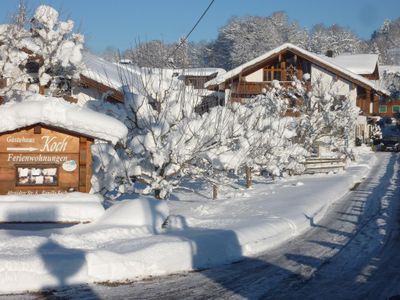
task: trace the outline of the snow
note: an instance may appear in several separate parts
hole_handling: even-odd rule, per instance
[[[400,72],[400,66],[396,65],[381,65],[380,64],[379,69],[381,77],[384,72],[389,73],[396,73]]]
[[[125,139],[128,131],[125,125],[116,119],[100,113],[68,103],[63,99],[32,94],[24,94],[24,101],[18,102],[10,102],[0,106],[0,133],[9,131],[39,123],[41,123],[65,129],[92,137],[108,141],[114,144]]]
[[[170,208],[170,216],[163,230],[160,225],[168,212],[165,202],[146,198],[130,200],[130,195],[112,207],[100,218],[92,224],[82,224],[72,227],[38,233],[0,230],[0,293],[7,293],[48,288],[63,285],[90,282],[119,281],[204,268],[240,260],[244,256],[252,256],[269,249],[299,234],[320,220],[331,204],[340,198],[357,182],[361,181],[375,161],[375,155],[361,150],[361,161],[348,167],[346,171],[336,175],[312,176],[303,176],[274,182],[256,183],[250,191],[241,188],[224,190],[220,200],[210,200],[201,194],[206,191],[200,188],[200,193],[196,194],[180,191],[173,194],[168,204]],[[188,184],[195,187],[195,182]]]
[[[82,60],[83,60],[84,67],[81,74],[98,82],[106,85],[112,88],[119,89],[121,88],[121,84],[120,73],[118,69],[118,65],[107,61],[87,51],[84,51]]]
[[[327,66],[337,70],[338,72],[350,77],[351,78],[388,96],[388,91],[381,89],[377,86],[371,81],[349,70],[318,55],[310,52],[294,45],[289,43],[286,43],[272,50],[267,52],[262,55],[239,66],[205,83],[205,87],[209,87],[220,84],[238,75],[247,68],[257,64],[270,58],[285,50],[293,50],[299,52],[307,58],[311,59],[315,61],[322,66]]]
[[[83,68],[81,74],[89,78],[112,88],[122,91],[123,89],[124,82],[128,81],[133,84],[129,87],[129,90],[134,93],[137,93],[141,86],[142,82],[141,72],[133,66],[127,66],[124,63],[120,64],[112,63],[101,58],[87,51],[82,51],[83,56],[82,59],[84,67]]]
[[[59,15],[57,11],[53,8],[49,6],[45,5],[40,5],[36,10],[34,15],[34,19],[41,23],[46,25],[50,28],[54,27],[58,20]]]
[[[18,194],[12,195],[0,195],[0,222],[64,222],[68,223],[85,222],[91,222],[103,215],[104,209],[102,204],[103,198],[97,194],[90,194],[76,192],[72,193],[66,193],[27,195]]]
[[[362,75],[363,74],[373,74],[378,63],[379,54],[342,54],[332,58],[328,57],[323,57],[323,58],[336,64],[343,68],[347,69],[356,74]]]

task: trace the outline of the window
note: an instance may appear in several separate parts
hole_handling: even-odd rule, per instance
[[[392,108],[392,112],[395,113],[399,113],[400,111],[400,105],[393,105]]]
[[[280,69],[264,69],[264,81],[269,81],[276,80],[281,81],[282,77],[282,70]]]
[[[30,166],[18,166],[16,171],[17,175],[16,182],[17,186],[58,186],[58,167],[54,166],[39,167],[37,166],[34,167]]]
[[[279,63],[277,63],[274,65],[266,67],[263,71],[263,81],[271,81],[276,80],[281,81],[282,77],[282,70]]]
[[[379,113],[386,113],[387,111],[387,105],[380,105],[379,108]]]

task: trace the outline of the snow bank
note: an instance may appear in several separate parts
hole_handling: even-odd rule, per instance
[[[361,153],[362,163],[348,166],[347,171],[337,175],[311,176],[296,177],[273,184],[255,184],[253,189],[239,191],[229,197],[215,201],[202,199],[182,192],[175,195],[183,201],[170,201],[171,215],[169,219],[169,228],[164,232],[155,235],[168,212],[165,201],[159,201],[151,199],[124,200],[112,207],[97,221],[91,224],[82,224],[69,228],[59,230],[48,237],[29,235],[23,237],[10,231],[0,231],[0,292],[7,293],[28,290],[35,290],[68,284],[74,284],[88,282],[125,280],[204,268],[239,260],[244,256],[255,255],[299,234],[319,221],[332,203],[344,195],[352,186],[369,172],[369,168],[375,161],[372,153]]]
[[[103,215],[104,211],[102,204],[103,198],[97,194],[90,194],[76,192],[72,193],[49,194],[27,195],[0,195],[0,222],[64,222],[68,223],[83,222],[91,222]]]
[[[73,247],[84,249],[96,249],[105,248],[112,240],[120,241],[149,236],[162,231],[162,226],[169,214],[169,209],[166,201],[162,201],[147,197],[142,197],[138,199],[132,199],[125,195],[124,199],[107,209],[103,215],[97,220],[90,224],[84,224],[76,226],[61,234],[55,234],[51,236],[51,239],[59,244],[68,248]]]
[[[92,137],[109,141],[115,144],[119,141],[125,139],[128,131],[125,125],[116,119],[100,113],[69,103],[62,99],[53,97],[47,97],[35,94],[31,95],[27,94],[25,100],[21,102],[10,102],[0,106],[0,132],[5,132],[39,123],[42,123],[87,135]]]

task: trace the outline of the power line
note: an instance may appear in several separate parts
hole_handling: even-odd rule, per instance
[[[189,32],[181,41],[179,44],[174,50],[167,58],[167,61],[172,57],[174,56],[176,52],[188,38],[195,29],[197,26],[201,21],[208,11],[212,5],[215,1],[216,0],[211,0],[211,1],[208,6],[204,11],[195,24]]]

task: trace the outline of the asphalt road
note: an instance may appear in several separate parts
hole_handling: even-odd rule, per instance
[[[311,229],[304,234],[271,251],[254,258],[247,258],[241,262],[201,271],[155,278],[118,285],[104,284],[83,285],[45,293],[17,295],[4,297],[0,299],[400,299],[400,226],[399,219],[400,183],[400,155],[395,153],[378,153],[378,162],[366,179],[332,207],[322,221],[317,224],[310,218]]]

